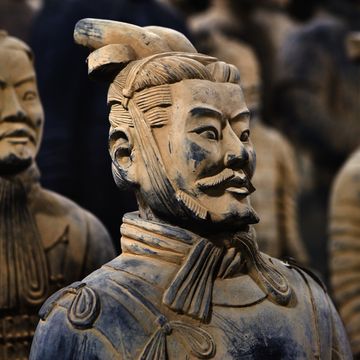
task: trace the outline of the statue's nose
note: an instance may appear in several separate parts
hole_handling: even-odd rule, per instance
[[[244,147],[245,146],[240,146],[242,147],[239,147],[238,151],[229,151],[225,154],[224,163],[226,167],[234,169],[241,168],[245,166],[249,161],[249,155],[247,151]]]
[[[230,125],[224,131],[224,145],[223,149],[225,154],[224,157],[224,166],[235,170],[240,169],[247,165],[250,161],[249,157],[249,153],[243,142],[240,139],[238,135]]]
[[[25,111],[24,110],[21,105],[17,95],[14,89],[10,87],[3,90],[3,100],[0,117],[1,121],[15,121],[23,119],[26,115]]]

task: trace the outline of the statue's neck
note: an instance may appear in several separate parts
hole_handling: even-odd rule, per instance
[[[241,263],[242,259],[239,250],[226,251],[226,247],[231,246],[231,240],[234,234],[226,233],[219,233],[206,237],[200,235],[180,227],[171,225],[162,221],[151,220],[142,218],[139,212],[125,214],[121,228],[121,246],[123,255],[135,256],[144,260],[142,261],[151,263],[154,271],[159,261],[160,267],[167,263],[163,269],[163,271],[175,272],[188,261],[189,253],[201,243],[205,244],[210,248],[216,249],[218,266],[221,262],[221,269],[217,269],[217,276],[223,277],[232,276],[242,270]],[[235,270],[230,272],[225,268],[235,257],[236,252],[239,267],[231,266]]]
[[[133,268],[137,275],[159,287],[165,289],[162,301],[165,305],[177,312],[182,312],[205,322],[208,317],[211,301],[213,284],[216,277],[226,278],[236,276],[244,270],[245,263],[238,248],[233,247],[231,251],[227,251],[226,244],[231,246],[230,234],[217,234],[225,241],[214,241],[218,236],[212,236],[213,240],[202,237],[185,229],[167,224],[142,219],[138,213],[125,214],[121,231],[122,235],[121,242],[123,257],[137,258],[136,264]]]
[[[139,212],[125,214],[121,228],[121,241],[122,253],[141,255],[154,258],[158,258],[163,261],[173,262],[174,257],[181,259],[186,255],[191,248],[200,238],[198,235],[186,230],[163,222],[152,216],[144,218]],[[173,254],[169,257],[160,255],[163,250]],[[151,248],[152,251],[142,250],[140,249]],[[175,262],[180,264],[181,260]]]

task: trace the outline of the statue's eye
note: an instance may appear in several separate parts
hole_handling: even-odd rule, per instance
[[[207,130],[203,132],[200,135],[208,139],[213,140],[218,140],[218,138],[217,131],[211,130]]]
[[[218,131],[215,127],[211,126],[204,126],[196,129],[193,131],[202,137],[209,140],[216,140],[216,142],[219,138],[219,135]]]
[[[250,135],[250,131],[249,130],[245,130],[247,131],[242,132],[240,138],[241,141],[243,142],[247,142],[249,139]]]
[[[36,97],[36,92],[32,91],[26,91],[23,96],[23,100],[26,101],[30,101],[35,99]]]

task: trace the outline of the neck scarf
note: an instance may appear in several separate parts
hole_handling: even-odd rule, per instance
[[[230,240],[227,246],[216,244],[187,230],[167,224],[144,220],[139,217],[138,213],[125,214],[123,225],[121,226],[123,252],[135,253],[139,255],[157,257],[163,260],[177,263],[185,256],[185,260],[181,261],[178,271],[163,294],[163,303],[176,312],[186,314],[203,322],[208,320],[210,314],[214,281],[217,277],[226,278],[242,271],[247,273],[268,296],[269,300],[280,305],[285,305],[289,303],[292,292],[285,277],[259,252],[252,230],[236,233]]]

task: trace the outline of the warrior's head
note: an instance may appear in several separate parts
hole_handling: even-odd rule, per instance
[[[257,217],[249,203],[248,195],[254,190],[250,182],[254,169],[255,155],[249,136],[249,114],[239,82],[239,72],[234,66],[205,55],[199,54],[183,35],[172,30],[156,27],[141,28],[133,25],[104,20],[84,19],[77,24],[75,31],[75,41],[93,49],[87,61],[90,75],[110,80],[108,96],[110,128],[109,145],[115,181],[120,188],[131,187],[135,189],[142,217],[162,219],[189,227],[207,223],[209,229],[220,224],[238,228],[257,222]]]
[[[21,41],[13,37],[8,36],[6,32],[0,30],[0,175],[11,175],[16,174],[24,170],[33,163],[39,147],[41,140],[44,119],[43,110],[38,93],[32,53],[29,47]]]

